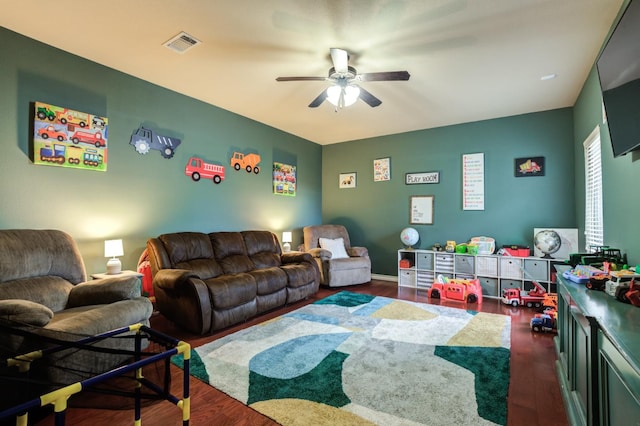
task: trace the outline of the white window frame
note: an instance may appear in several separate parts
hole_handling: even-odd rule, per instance
[[[583,143],[584,150],[585,170],[585,225],[584,229],[585,239],[585,249],[589,252],[595,251],[595,248],[604,244],[603,207],[602,166],[602,156],[600,132],[600,128],[598,125]]]

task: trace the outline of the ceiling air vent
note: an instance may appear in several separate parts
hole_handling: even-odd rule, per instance
[[[166,42],[165,41],[164,46],[179,53],[183,53],[202,42],[184,32],[183,31]]]

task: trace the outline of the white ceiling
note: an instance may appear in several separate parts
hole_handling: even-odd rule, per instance
[[[565,107],[573,105],[623,0],[217,0],[112,0],[100,2],[65,0],[50,6],[40,0],[2,1],[1,26],[85,58],[312,141],[326,144]],[[406,70],[411,74],[410,81],[364,82],[360,85],[383,101],[374,109],[361,101],[337,112],[326,100],[318,109],[306,107],[329,84],[322,81],[276,82],[277,76],[325,76],[332,64],[328,52],[332,46],[350,51],[350,62],[360,73]],[[203,43],[180,55],[162,44],[183,30]],[[552,80],[540,80],[550,74],[558,75]]]

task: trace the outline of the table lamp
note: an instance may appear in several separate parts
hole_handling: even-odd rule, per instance
[[[111,257],[107,263],[106,270],[106,274],[117,274],[121,273],[121,269],[122,267],[121,262],[116,256],[123,256],[123,244],[121,239],[117,239],[113,240],[105,240],[105,257]]]
[[[292,242],[292,232],[288,231],[284,231],[283,233],[282,240],[284,244],[283,245],[283,252],[289,252],[291,251],[291,247],[290,243]]]

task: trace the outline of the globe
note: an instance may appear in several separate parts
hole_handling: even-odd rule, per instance
[[[537,249],[544,254],[543,258],[551,258],[550,255],[556,252],[560,249],[561,245],[561,239],[559,235],[556,231],[550,230],[543,230],[534,235],[534,244]]]
[[[413,228],[407,228],[403,229],[400,234],[400,238],[404,245],[410,248],[418,242],[419,238],[419,234],[417,230]]]

